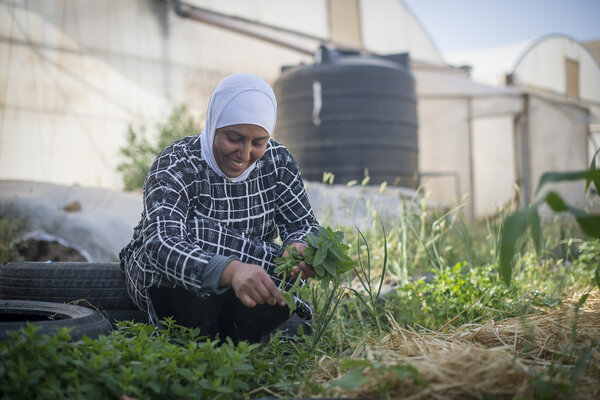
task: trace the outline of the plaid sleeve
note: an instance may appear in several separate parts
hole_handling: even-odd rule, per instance
[[[301,242],[306,244],[305,236],[309,233],[317,234],[318,230],[318,223],[314,215],[305,190],[299,167],[289,152],[283,147],[282,164],[278,169],[278,179],[276,201],[276,214],[275,219],[279,229],[279,234],[283,244],[283,248],[294,242]]]

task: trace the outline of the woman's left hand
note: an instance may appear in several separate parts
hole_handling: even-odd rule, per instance
[[[291,276],[295,279],[301,274],[301,277],[304,279],[315,277],[315,272],[312,266],[303,261],[299,265],[292,268]],[[288,246],[295,248],[300,254],[304,254],[303,252],[308,246],[305,244],[298,242],[293,242]],[[290,254],[286,249],[283,253],[283,257],[289,256]]]

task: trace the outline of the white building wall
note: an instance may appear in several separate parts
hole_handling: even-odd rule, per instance
[[[529,96],[528,148],[530,173],[533,195],[543,173],[550,171],[571,171],[584,170],[588,168],[588,144],[587,127],[588,115],[586,110],[576,106],[556,102],[537,96]],[[550,189],[558,191],[567,203],[580,207],[584,207],[584,181],[546,186],[535,199],[539,199]]]
[[[497,213],[500,208],[504,207],[511,202],[515,193],[515,183],[517,179],[515,172],[516,161],[515,156],[514,133],[514,116],[509,115],[475,118],[472,123],[473,141],[473,173],[474,213],[477,218],[482,218]]]
[[[546,90],[566,96],[566,76],[566,60],[570,59],[579,63],[579,95],[582,100],[600,101],[600,67],[586,49],[577,41],[561,36],[554,36],[538,41],[515,62],[513,73],[519,84]]]
[[[212,89],[217,82],[229,73],[244,71],[256,74],[271,82],[279,75],[280,66],[312,61],[311,57],[233,32],[181,18],[173,13],[171,2],[127,1],[109,0],[51,1],[36,0],[0,4],[0,64],[0,98],[4,101],[0,111],[0,179],[32,180],[113,188],[121,188],[121,178],[116,172],[120,148],[124,145],[128,125],[152,127],[167,116],[175,105],[186,104],[197,118],[203,115]]]
[[[430,200],[445,203],[449,206],[462,202],[462,195],[471,192],[470,177],[469,111],[468,98],[420,98],[418,110],[419,128],[419,171],[424,173],[422,184],[429,196]]]
[[[279,75],[281,66],[313,62],[311,56],[220,28],[180,17],[173,12],[173,2],[140,0],[15,0],[0,3],[0,179],[18,179],[114,188],[121,188],[121,179],[115,170],[119,162],[119,148],[124,145],[128,125],[152,127],[171,113],[174,105],[185,104],[196,117],[202,117],[214,85],[227,74],[244,71],[257,74],[272,84]],[[413,57],[425,60],[442,61],[433,43],[401,2],[393,0],[369,0],[360,2],[363,13],[361,24],[366,46],[382,52],[410,52]],[[325,38],[329,36],[327,0],[188,0],[191,5]]]
[[[401,1],[395,0],[360,0],[360,9],[363,46],[371,51],[383,54],[410,52],[411,59],[440,65],[444,65],[444,61],[439,51],[425,30]]]

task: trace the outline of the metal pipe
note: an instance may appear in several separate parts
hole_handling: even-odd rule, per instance
[[[179,16],[222,28],[239,33],[265,41],[308,55],[313,55],[319,44],[327,42],[319,38],[309,35],[259,23],[252,21],[233,17],[200,8],[184,3],[179,0],[174,0],[174,11]],[[283,33],[300,39],[318,41],[314,47],[303,46],[281,37]]]
[[[468,150],[469,176],[468,174],[469,182],[469,214],[471,221],[475,221],[475,180],[474,163],[473,156],[474,156],[473,131],[472,98],[469,98],[467,102],[467,111],[468,119],[467,124],[468,146]]]
[[[179,0],[173,0],[173,7],[176,14],[181,17],[191,19],[256,38],[305,54],[314,56],[319,46],[324,44],[338,49],[355,50],[367,55],[379,55],[365,49],[355,49],[328,39],[301,32],[243,18],[224,14],[190,5]],[[460,75],[465,74],[455,67],[432,64],[420,61],[416,61],[410,58],[410,68],[417,70],[430,70],[456,73]],[[299,45],[289,38],[311,42],[311,45]]]
[[[531,200],[530,195],[531,190],[530,185],[528,162],[528,155],[529,151],[528,146],[528,140],[527,127],[528,123],[527,119],[528,113],[528,106],[529,100],[527,94],[523,94],[523,109],[518,119],[519,127],[518,133],[519,137],[520,181],[521,179],[522,207],[524,208],[528,206]]]

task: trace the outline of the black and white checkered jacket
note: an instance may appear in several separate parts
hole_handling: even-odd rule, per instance
[[[273,260],[281,255],[286,245],[297,241],[305,243],[305,235],[318,232],[318,222],[314,216],[305,191],[298,166],[284,146],[271,139],[262,158],[258,160],[255,168],[246,180],[234,184],[217,175],[201,157],[200,134],[181,139],[164,149],[150,168],[144,187],[144,210],[132,240],[120,253],[121,266],[126,275],[128,292],[138,307],[147,313],[152,323],[158,322],[148,295],[149,287],[182,287],[201,296],[207,296],[227,290],[217,286],[223,267],[234,258],[243,262],[261,265],[280,288],[283,282],[273,273]],[[309,318],[313,315],[310,306],[297,298],[298,314],[301,318]],[[279,235],[281,245],[275,243]]]

